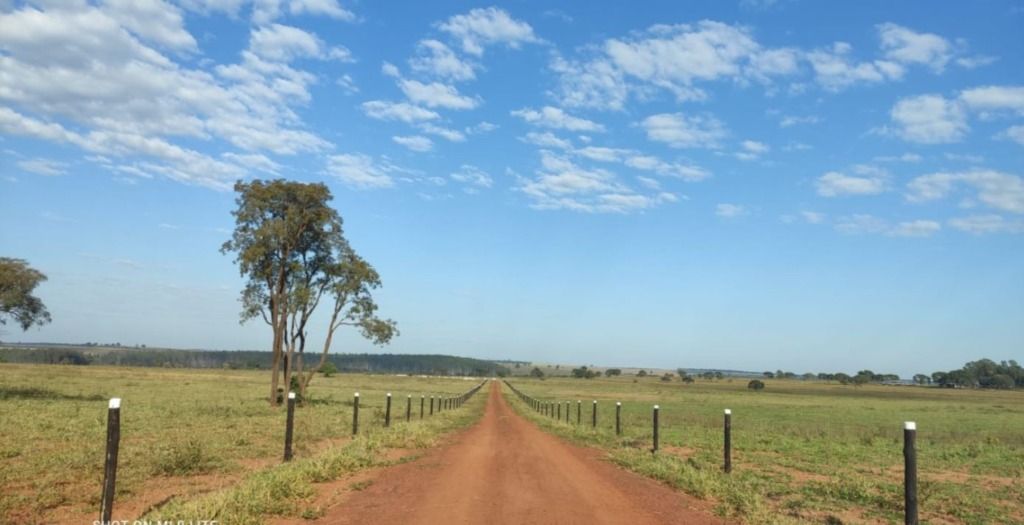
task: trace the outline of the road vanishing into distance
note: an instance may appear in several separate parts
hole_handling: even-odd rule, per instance
[[[483,418],[469,428],[454,435],[446,445],[431,450],[419,459],[382,470],[367,488],[354,492],[315,523],[335,525],[491,524],[627,524],[633,525],[680,524],[704,525],[726,523],[707,512],[707,506],[652,480],[621,469],[602,459],[600,451],[572,445],[542,431],[513,410],[501,394],[499,382],[492,381]]]

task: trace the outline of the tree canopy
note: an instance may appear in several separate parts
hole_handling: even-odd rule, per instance
[[[32,294],[35,288],[47,278],[44,274],[33,268],[24,260],[4,257],[0,257],[0,325],[6,325],[8,320],[12,320],[25,331],[34,325],[42,325],[51,322],[51,316],[41,299]]]

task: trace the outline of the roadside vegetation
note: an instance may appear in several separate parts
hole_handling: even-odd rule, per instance
[[[453,395],[471,388],[480,379],[433,378],[348,374],[321,377],[295,416],[295,466],[281,467],[285,413],[266,404],[266,374],[260,371],[85,367],[2,364],[0,374],[0,523],[90,523],[96,519],[102,481],[107,398],[122,397],[122,434],[115,509],[118,519],[135,519],[147,509],[177,495],[191,497],[241,482],[246,487],[264,486],[264,481],[319,468],[314,481],[385,461],[382,452],[389,447],[416,447],[430,442],[439,435],[476,417],[479,393],[466,407],[417,423],[420,395]],[[360,391],[360,431],[367,436],[350,443],[353,392]],[[386,392],[393,392],[392,429],[380,434]],[[301,499],[290,493],[272,512],[305,511]],[[406,394],[414,395],[414,425],[404,426]],[[174,497],[173,508],[197,508]],[[246,481],[263,470],[256,481]],[[235,508],[234,518],[244,512]]]
[[[538,399],[563,402],[571,401],[571,423],[536,414],[506,388],[506,397],[520,412],[555,434],[607,450],[611,461],[714,503],[719,514],[751,524],[802,523],[902,523],[902,421],[918,422],[918,463],[921,474],[919,493],[923,523],[994,524],[1024,524],[1024,411],[1024,392],[926,388],[914,386],[846,385],[816,381],[761,379],[764,390],[748,389],[748,379],[697,379],[690,383],[662,381],[659,376],[628,376],[585,380],[566,378],[510,378],[515,387]],[[733,474],[722,473],[722,420],[725,407],[733,410]],[[660,404],[661,452],[651,455],[651,408]],[[614,435],[614,405],[621,400],[623,436]],[[589,426],[592,400],[598,400],[598,429]],[[582,424],[576,425],[576,400],[582,400]]]

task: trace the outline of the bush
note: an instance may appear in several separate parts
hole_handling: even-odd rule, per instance
[[[334,362],[328,361],[320,368],[319,372],[326,377],[330,377],[339,372]]]
[[[194,440],[189,440],[188,442],[171,445],[157,450],[153,473],[157,475],[179,476],[206,473],[215,470],[219,464],[217,460],[205,452],[201,442]]]
[[[757,391],[763,390],[765,388],[765,384],[761,381],[756,379],[750,381],[747,386],[749,389]]]

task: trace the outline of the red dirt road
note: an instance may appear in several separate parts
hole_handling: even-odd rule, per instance
[[[637,525],[679,523],[698,525],[723,524],[721,520],[700,509],[703,505],[663,485],[619,468],[601,459],[598,451],[572,445],[544,432],[514,412],[500,393],[500,385],[496,382],[491,385],[484,416],[481,421],[455,437],[451,444],[431,451],[418,460],[384,470],[367,489],[353,493],[317,522],[332,525],[355,524],[624,524]]]

